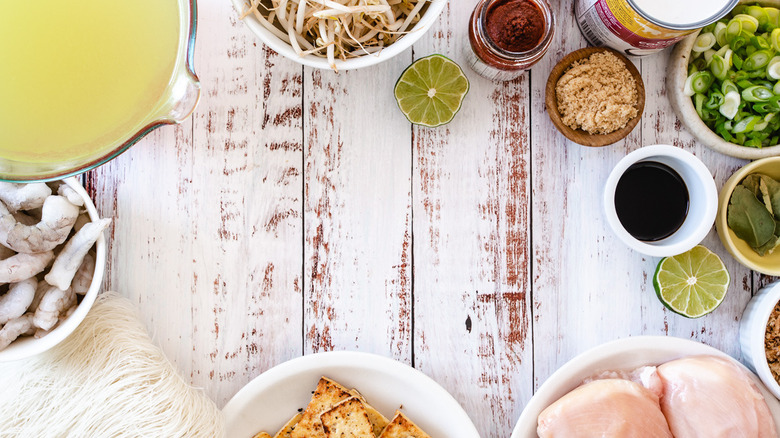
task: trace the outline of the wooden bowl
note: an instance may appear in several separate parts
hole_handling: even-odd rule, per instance
[[[645,89],[641,75],[633,63],[620,53],[612,49],[600,47],[589,47],[568,53],[552,70],[547,81],[545,93],[545,100],[548,114],[554,125],[565,137],[574,142],[585,146],[598,147],[609,145],[615,143],[624,138],[635,128],[641,118],[645,103]],[[637,103],[638,114],[622,128],[607,134],[591,134],[581,129],[573,129],[563,123],[558,108],[555,88],[561,76],[568,70],[572,63],[588,57],[597,52],[610,52],[623,61],[636,82],[638,96]]]

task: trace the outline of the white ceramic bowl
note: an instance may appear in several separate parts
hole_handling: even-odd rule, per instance
[[[629,370],[648,365],[656,365],[682,357],[700,355],[712,355],[727,358],[735,362],[749,374],[763,395],[775,421],[776,427],[780,433],[780,402],[772,396],[757,377],[746,368],[721,351],[701,343],[686,339],[658,336],[643,336],[620,339],[595,347],[577,356],[565,364],[547,379],[525,407],[510,438],[527,438],[536,437],[537,418],[544,409],[581,384],[583,380],[605,371],[616,370]]]
[[[96,261],[94,275],[90,287],[78,307],[70,317],[60,323],[47,335],[37,339],[30,336],[22,337],[14,341],[7,347],[0,351],[0,362],[5,362],[23,359],[45,352],[61,342],[74,331],[84,319],[94,303],[102,283],[106,261],[106,242],[102,233],[96,243]],[[63,180],[84,199],[86,209],[92,221],[99,220],[99,215],[92,201],[83,186],[75,178],[71,177]]]
[[[419,21],[408,34],[399,39],[376,54],[369,54],[346,60],[336,60],[336,68],[340,71],[362,68],[381,63],[395,56],[410,47],[426,33],[437,19],[445,7],[447,0],[431,0],[425,12]],[[307,66],[324,69],[331,69],[326,58],[313,55],[299,56],[294,50],[289,43],[282,40],[260,24],[251,14],[243,19],[246,25],[267,45],[280,54],[294,61]],[[231,0],[236,10],[239,14],[246,10],[248,4],[243,0]]]
[[[433,380],[411,367],[387,358],[371,354],[354,352],[327,352],[300,357],[274,367],[254,379],[239,391],[224,407],[228,437],[251,437],[262,429],[273,434],[301,409],[305,409],[320,378],[326,376],[348,387],[357,389],[371,405],[389,419],[401,405],[404,413],[430,435],[434,437],[461,438],[479,438],[479,434],[466,413],[453,397]]]
[[[703,163],[691,153],[676,147],[667,145],[654,145],[637,149],[620,160],[610,174],[605,185],[603,201],[607,222],[615,234],[629,247],[641,253],[656,257],[663,257],[677,255],[689,250],[701,242],[712,228],[717,213],[718,201],[717,189],[711,173]],[[680,228],[671,236],[655,242],[646,242],[636,239],[624,228],[619,219],[614,204],[616,187],[620,178],[630,166],[641,161],[653,161],[665,164],[675,170],[685,182],[689,195],[689,207],[687,216]]]
[[[776,281],[760,290],[749,302],[742,316],[740,324],[740,333],[739,340],[742,354],[748,367],[754,371],[761,379],[774,396],[780,398],[780,386],[774,378],[769,368],[765,353],[764,341],[766,326],[773,309],[780,299],[780,281]]]
[[[708,127],[697,114],[691,98],[683,93],[684,85],[688,75],[688,63],[690,59],[691,50],[700,31],[695,31],[679,42],[671,53],[667,67],[666,82],[666,89],[671,105],[677,116],[689,132],[701,143],[721,153],[731,156],[744,159],[755,159],[780,155],[780,145],[761,148],[746,147],[727,142]],[[740,0],[742,4],[749,4],[758,3],[764,6],[780,7],[780,0]]]

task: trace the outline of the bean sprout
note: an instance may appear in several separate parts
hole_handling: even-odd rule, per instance
[[[241,18],[251,15],[265,28],[281,40],[289,44],[298,55],[302,57],[310,54],[328,59],[328,65],[337,72],[336,59],[343,60],[377,53],[411,31],[421,18],[427,4],[432,0],[247,0],[247,9],[242,13]]]

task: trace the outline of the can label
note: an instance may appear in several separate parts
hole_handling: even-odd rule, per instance
[[[652,23],[645,19],[628,4],[627,0],[578,0],[575,7],[578,24],[585,38],[594,46],[608,46],[631,55],[643,55],[653,53],[670,46],[692,32],[691,30],[674,30],[665,28]]]

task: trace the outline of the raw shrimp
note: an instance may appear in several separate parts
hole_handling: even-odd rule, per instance
[[[34,225],[25,225],[17,221],[5,206],[0,202],[0,243],[20,253],[37,253],[51,250],[66,240],[79,214],[79,208],[70,203],[65,197],[55,195],[47,197],[43,206],[41,221]]]
[[[0,182],[0,199],[7,207],[11,211],[28,210],[40,207],[43,205],[47,197],[51,195],[52,191],[45,183],[36,183],[20,184],[4,182]]]
[[[4,324],[11,320],[22,316],[28,309],[33,300],[38,282],[34,277],[12,285],[4,295],[0,296],[0,325]]]
[[[12,342],[17,339],[20,335],[28,333],[32,327],[32,314],[28,313],[7,322],[0,331],[0,350],[1,350],[8,346]]]
[[[95,268],[96,265],[95,258],[91,253],[87,253],[85,256],[83,261],[77,271],[71,283],[71,287],[77,295],[85,295],[91,286]]]
[[[48,251],[35,254],[28,254],[20,253],[0,261],[0,283],[16,283],[33,277],[43,271],[54,257],[53,251]]]
[[[62,290],[70,288],[72,280],[87,253],[94,244],[103,231],[110,223],[111,219],[106,218],[86,224],[68,241],[56,259],[45,279],[48,283]]]
[[[50,330],[57,324],[60,315],[73,305],[75,301],[75,295],[71,289],[61,290],[52,285],[45,293],[41,300],[39,305],[35,312],[33,319],[33,325],[44,330]]]
[[[62,182],[57,189],[58,195],[66,197],[68,201],[77,206],[84,206],[84,198],[78,194],[75,190],[66,183]]]

